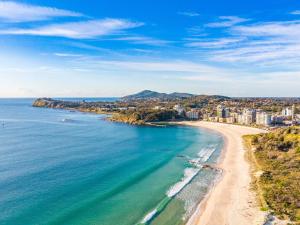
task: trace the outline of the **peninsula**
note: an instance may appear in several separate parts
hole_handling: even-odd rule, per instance
[[[107,102],[99,101],[95,102],[85,101],[77,101],[59,100],[47,98],[39,98],[33,104],[33,106],[73,110],[101,114],[110,114],[109,119],[113,121],[139,125],[143,125],[151,123],[174,121],[193,120],[201,120],[259,127],[285,126],[300,123],[300,98],[232,98],[224,96],[214,95],[197,95],[186,93],[180,93],[176,92],[169,94],[156,92],[154,91],[146,90],[135,94],[126,96],[112,102]]]

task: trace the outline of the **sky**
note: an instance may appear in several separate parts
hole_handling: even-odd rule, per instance
[[[0,97],[116,97],[134,93],[146,89],[164,92],[187,92],[197,94],[214,94],[230,96],[253,96],[300,97],[300,0],[253,0],[249,1],[231,0],[168,0],[43,0],[7,1],[0,0]]]

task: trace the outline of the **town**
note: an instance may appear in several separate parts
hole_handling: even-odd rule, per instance
[[[101,114],[109,114],[109,120],[113,121],[139,125],[152,125],[163,122],[190,120],[200,120],[223,123],[235,124],[265,128],[296,125],[300,123],[300,98],[232,98],[224,96],[208,95],[195,95],[184,93],[176,93],[168,94],[155,92],[147,90],[139,93],[121,98],[113,102],[99,101],[84,101],[78,102],[62,100],[56,100],[47,98],[37,99],[32,105],[38,107],[59,108]]]
[[[226,107],[220,103],[212,112],[202,113],[202,109],[192,109],[188,111],[181,105],[175,105],[173,110],[176,110],[178,114],[190,120],[201,120],[215,122],[234,124],[262,127],[281,126],[285,126],[296,125],[300,123],[300,114],[296,114],[295,111],[296,107],[294,103],[291,107],[284,107],[281,112],[274,113],[266,112],[261,109],[249,108],[239,108],[235,107],[231,108]]]

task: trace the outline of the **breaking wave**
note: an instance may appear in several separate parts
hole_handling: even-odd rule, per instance
[[[203,166],[202,164],[208,161],[211,157],[215,151],[216,149],[215,147],[211,147],[209,148],[203,149],[198,153],[198,157],[193,159],[190,159],[189,162],[193,167],[189,167],[184,169],[184,175],[180,181],[176,183],[172,186],[169,189],[166,193],[166,197],[158,204],[156,208],[151,211],[147,214],[146,215],[139,224],[145,224],[149,223],[152,219],[162,211],[171,200],[174,197],[189,184],[198,173],[199,173]]]

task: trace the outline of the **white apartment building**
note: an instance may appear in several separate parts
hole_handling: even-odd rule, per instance
[[[239,119],[239,116],[240,114],[236,112],[231,112],[230,115],[231,116],[228,118],[232,118],[233,122],[232,120],[232,123],[237,123]]]
[[[227,108],[222,105],[218,105],[217,108],[217,116],[220,118],[225,118],[229,117],[230,112],[228,108]]]
[[[194,120],[198,120],[199,118],[199,112],[195,110],[190,110],[192,111],[188,111],[186,114],[187,118]]]
[[[256,111],[252,109],[244,109],[242,115],[240,115],[238,119],[239,123],[247,125],[249,125],[255,122],[256,116]]]
[[[175,105],[173,109],[176,111],[178,111],[176,112],[180,115],[184,115],[185,109],[180,105]]]
[[[271,115],[265,112],[263,112],[259,111],[261,112],[256,112],[256,123],[257,125],[270,126],[272,122],[272,120]]]
[[[287,107],[283,109],[282,112],[282,116],[287,117],[293,116],[293,109],[288,107]]]
[[[243,114],[238,114],[237,122],[240,124],[243,124],[244,123]]]

